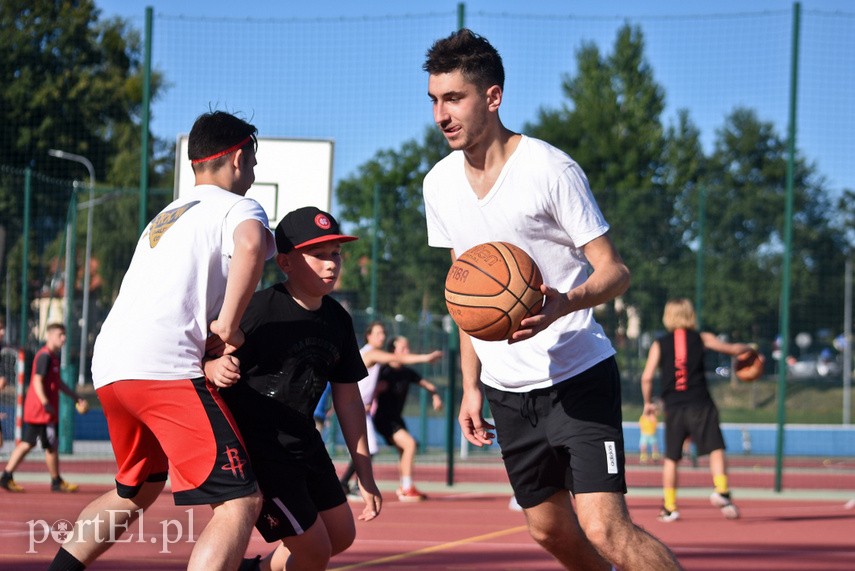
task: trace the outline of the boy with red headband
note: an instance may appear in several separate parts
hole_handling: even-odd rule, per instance
[[[262,502],[243,442],[215,386],[204,377],[202,361],[206,353],[232,351],[245,342],[239,322],[261,275],[264,261],[272,256],[274,244],[265,212],[257,202],[244,196],[254,182],[256,127],[228,113],[217,111],[200,115],[190,132],[188,150],[197,182],[194,190],[171,203],[152,220],[141,237],[115,302],[96,341],[92,366],[94,384],[105,413],[118,466],[116,488],[90,503],[79,516],[73,540],[63,544],[50,569],[81,569],[95,560],[153,503],[164,487],[168,469],[175,504],[183,505],[211,504],[214,514],[194,546],[187,569],[237,569]]]

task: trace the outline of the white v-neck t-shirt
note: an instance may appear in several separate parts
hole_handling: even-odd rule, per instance
[[[462,151],[454,151],[435,166],[424,179],[424,194],[429,246],[453,249],[457,255],[478,244],[491,241],[505,241],[520,247],[532,256],[541,271],[545,284],[563,293],[575,288],[587,279],[589,265],[582,251],[584,245],[607,232],[609,227],[594,199],[583,171],[568,155],[540,140],[523,135],[517,147],[504,166],[492,189],[481,200],[476,196],[464,173],[464,156]],[[482,366],[482,382],[491,387],[512,392],[525,392],[559,383],[592,367],[615,353],[613,346],[594,317],[592,308],[565,315],[530,339],[512,344],[502,341],[484,341],[473,338],[473,344]]]

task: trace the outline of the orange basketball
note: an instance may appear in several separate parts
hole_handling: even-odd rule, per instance
[[[763,356],[755,350],[750,350],[739,354],[736,358],[735,369],[735,373],[738,379],[744,382],[751,382],[762,376],[764,370],[765,360]]]
[[[449,313],[461,330],[478,339],[490,341],[507,340],[516,331],[524,318],[537,314],[542,309],[543,299],[540,289],[543,280],[539,268],[526,252],[514,245],[506,242],[488,242],[471,248],[459,256],[448,272],[445,284],[445,297]]]

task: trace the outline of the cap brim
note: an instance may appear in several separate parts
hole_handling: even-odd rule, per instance
[[[292,249],[298,249],[317,244],[333,241],[348,242],[358,240],[358,237],[345,235],[332,234],[334,235],[326,235],[294,245]]]

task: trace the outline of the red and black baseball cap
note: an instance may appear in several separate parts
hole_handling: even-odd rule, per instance
[[[334,240],[345,242],[356,240],[358,237],[341,234],[339,224],[332,215],[317,208],[309,206],[297,209],[289,213],[280,221],[275,230],[275,239],[278,253],[287,253],[294,249]]]

